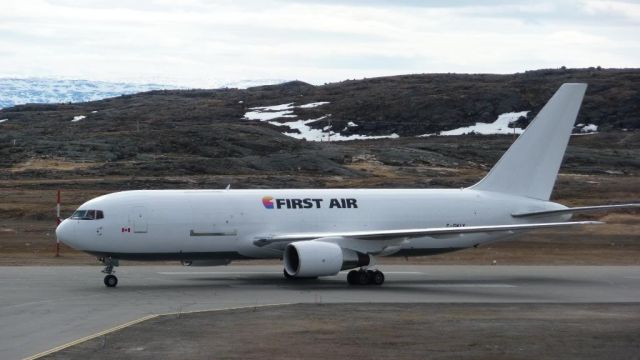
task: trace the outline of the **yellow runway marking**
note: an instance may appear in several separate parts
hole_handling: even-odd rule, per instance
[[[67,348],[84,342],[93,339],[116,331],[127,327],[159,316],[160,315],[155,314],[153,315],[149,315],[117,326],[82,338],[73,341],[59,346],[24,359],[22,360],[30,360],[37,359],[42,357]]]
[[[233,310],[279,306],[292,305],[292,303],[281,303],[277,304],[252,305],[226,308],[202,310],[198,310],[182,312],[172,312],[150,315],[122,324],[94,334],[72,341],[48,350],[23,359],[24,360],[34,360],[68,348],[99,337],[151,319],[164,316],[177,315],[182,315],[207,312],[217,312]]]

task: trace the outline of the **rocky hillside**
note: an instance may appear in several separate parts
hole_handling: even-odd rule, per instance
[[[640,69],[608,70],[594,68],[575,70],[542,70],[510,75],[478,75],[432,74],[385,77],[314,86],[299,81],[244,89],[190,90],[162,90],[75,104],[28,104],[0,110],[0,178],[131,175],[140,176],[205,174],[259,174],[301,172],[356,176],[366,176],[363,172],[347,165],[354,161],[375,161],[396,166],[422,164],[433,166],[455,167],[467,161],[480,168],[490,165],[512,140],[511,136],[469,137],[464,141],[439,136],[424,138],[415,136],[436,133],[482,122],[493,122],[500,114],[529,111],[527,118],[520,119],[516,125],[523,125],[535,115],[562,82],[589,82],[589,88],[577,123],[596,125],[601,133],[575,140],[584,147],[570,149],[568,165],[580,171],[635,171],[639,168],[640,90]],[[330,133],[336,139],[368,138],[375,136],[400,137],[395,139],[331,143],[302,141],[297,138],[328,139]]]

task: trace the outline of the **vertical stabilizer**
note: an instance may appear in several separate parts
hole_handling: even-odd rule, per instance
[[[472,189],[499,192],[545,200],[549,200],[574,124],[586,90],[587,85],[578,83],[566,83],[561,86],[524,131],[486,176],[479,182],[471,187]]]

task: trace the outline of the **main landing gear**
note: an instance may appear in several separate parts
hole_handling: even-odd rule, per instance
[[[118,283],[118,279],[114,274],[115,272],[114,267],[119,265],[118,259],[106,258],[102,258],[98,259],[106,266],[101,272],[107,274],[104,278],[104,283],[106,287],[116,287]]]
[[[369,270],[362,269],[358,270],[353,270],[349,272],[347,276],[347,280],[350,285],[381,285],[384,283],[385,277],[381,271],[377,270]]]

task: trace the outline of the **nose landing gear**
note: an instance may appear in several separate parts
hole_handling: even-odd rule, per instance
[[[104,277],[104,282],[105,286],[110,287],[116,287],[118,282],[118,280],[116,276],[111,274],[109,274]]]
[[[347,278],[347,282],[351,285],[381,285],[384,283],[385,277],[381,271],[377,270],[369,270],[362,269],[358,270],[353,270],[348,273]]]
[[[118,259],[113,259],[110,257],[102,258],[98,259],[106,266],[101,272],[107,274],[104,278],[104,282],[105,286],[110,287],[116,287],[118,283],[118,279],[114,274],[115,272],[114,267],[119,265]]]

